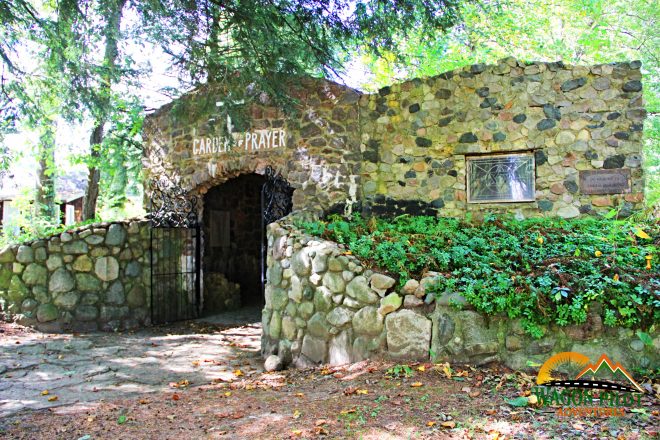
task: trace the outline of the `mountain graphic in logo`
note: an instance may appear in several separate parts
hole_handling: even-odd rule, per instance
[[[537,377],[537,384],[547,386],[575,387],[580,388],[597,389],[617,391],[637,392],[644,393],[644,389],[634,380],[632,376],[620,363],[614,363],[603,353],[597,362],[591,363],[589,357],[577,352],[561,352],[551,357],[542,365]],[[579,370],[574,379],[561,379],[558,375],[559,369],[568,370]],[[623,381],[624,385],[614,381]],[[585,379],[589,376],[593,379]]]
[[[598,361],[594,364],[589,364],[577,375],[576,379],[579,379],[588,374],[594,377],[601,376],[605,373],[611,374],[616,379],[621,379],[625,378],[630,384],[640,392],[644,393],[644,389],[637,383],[626,369],[619,363],[615,363],[609,359],[606,354],[602,354]]]

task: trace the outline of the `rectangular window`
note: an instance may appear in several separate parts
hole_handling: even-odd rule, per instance
[[[466,157],[468,202],[473,203],[518,202],[535,201],[535,174],[534,155],[529,153],[495,155]]]

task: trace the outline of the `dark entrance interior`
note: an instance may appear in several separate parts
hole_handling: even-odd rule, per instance
[[[240,176],[211,189],[205,196],[203,221],[204,227],[204,254],[203,265],[205,290],[205,314],[251,305],[256,306],[263,304],[263,296],[261,292],[261,247],[263,242],[261,204],[261,192],[265,177],[254,174]]]
[[[280,218],[290,212],[292,189],[281,179],[282,185],[273,185],[273,176],[269,172],[265,176],[254,174],[247,174],[237,177],[209,190],[204,198],[203,224],[204,240],[203,274],[204,286],[204,315],[249,306],[260,307],[264,305],[263,284],[265,249],[265,227],[267,221],[273,221],[274,199],[284,200],[284,208],[278,211],[276,218]],[[278,198],[273,197],[273,187]]]

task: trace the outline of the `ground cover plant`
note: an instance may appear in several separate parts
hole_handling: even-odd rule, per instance
[[[656,219],[640,217],[617,221],[614,209],[610,214],[600,217],[589,217],[577,219],[539,218],[520,220],[507,216],[488,215],[478,223],[460,219],[405,215],[389,219],[354,217],[350,219],[333,216],[328,219],[298,224],[307,232],[335,241],[346,246],[351,253],[364,260],[367,265],[379,268],[399,277],[400,284],[431,271],[438,273],[429,289],[436,297],[447,291],[459,292],[478,310],[487,314],[506,314],[512,318],[521,318],[528,333],[536,337],[543,336],[543,326],[552,323],[563,325],[585,323],[589,306],[594,302],[602,304],[605,325],[649,329],[660,320],[660,275],[657,269],[660,240],[660,222]]]

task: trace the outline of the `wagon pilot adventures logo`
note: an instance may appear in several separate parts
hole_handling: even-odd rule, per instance
[[[570,416],[574,417],[587,416],[624,416],[627,409],[641,407],[641,398],[645,391],[633,378],[631,374],[618,362],[613,362],[606,354],[602,354],[596,362],[592,362],[586,355],[576,352],[562,352],[551,357],[541,366],[537,378],[537,386],[532,388],[532,393],[537,396],[540,406],[557,406],[557,416]]]

